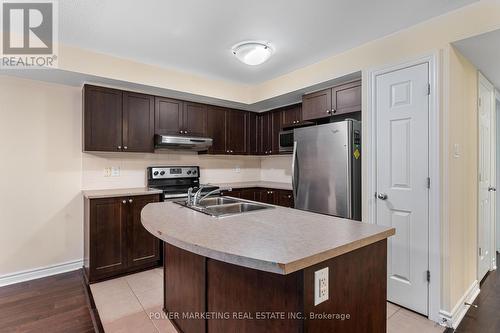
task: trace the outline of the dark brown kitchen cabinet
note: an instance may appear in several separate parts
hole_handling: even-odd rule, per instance
[[[361,81],[356,81],[350,83],[332,88],[332,106],[333,108],[332,113],[335,115],[348,113],[357,112],[361,111],[362,103],[362,90]]]
[[[197,103],[187,102],[160,97],[155,97],[155,134],[168,135],[207,136],[207,105]]]
[[[283,190],[279,190],[278,192],[277,205],[290,208],[294,208],[294,203],[293,192],[291,191]]]
[[[226,152],[230,154],[237,154],[241,155],[246,153],[246,129],[247,113],[242,111],[234,110],[228,110],[226,113]]]
[[[141,211],[147,204],[160,201],[157,195],[151,196],[137,196],[129,198],[129,217],[127,229],[128,231],[128,246],[129,250],[128,257],[128,268],[142,267],[145,265],[154,265],[158,263],[160,259],[160,244],[159,239],[154,236],[145,229],[141,222]]]
[[[332,106],[331,89],[324,90],[309,94],[303,96],[302,103],[302,120],[308,120],[318,119],[320,118],[329,117],[331,112]]]
[[[126,236],[127,218],[126,207],[121,198],[104,198],[106,199],[91,200],[90,203],[88,221],[89,224],[86,233],[91,238],[85,241],[90,242],[89,246],[89,250],[88,275],[90,283],[122,272],[128,267],[127,259]]]
[[[123,138],[122,147],[123,151],[136,152],[154,152],[154,97],[149,95],[140,94],[128,92],[123,92]]]
[[[207,105],[203,104],[188,102],[184,102],[183,123],[183,130],[185,135],[194,136],[200,136],[202,137],[207,135]]]
[[[207,113],[208,113],[207,120],[207,127],[208,137],[213,138],[213,143],[207,152],[210,154],[226,154],[226,109],[221,107],[209,106]]]
[[[271,126],[270,130],[271,144],[271,154],[279,154],[279,134],[282,128],[283,120],[283,114],[281,110],[277,110],[279,111],[275,111],[271,112],[271,122],[270,126]]]
[[[229,196],[233,197],[240,198],[242,193],[241,190],[242,189],[233,189],[229,190],[223,191],[220,193],[225,196]]]
[[[313,93],[304,95],[302,101],[302,120],[312,120],[342,114],[357,112],[361,111],[362,97],[362,91],[361,80],[354,81],[327,89]]]
[[[258,201],[264,203],[271,204],[275,205],[278,204],[278,190],[265,188],[260,190],[260,196]]]
[[[160,97],[155,97],[155,134],[168,135],[177,135],[182,134],[181,129],[183,132],[183,102],[178,100],[171,99]]]
[[[83,90],[84,98],[84,151],[114,151],[137,152],[152,152],[154,148],[154,100],[153,96],[122,91],[108,88],[85,85]]]
[[[145,230],[140,221],[140,212],[146,204],[159,201],[159,194],[151,195],[91,199],[85,198],[84,205],[84,269],[87,280],[91,283],[117,276],[160,265],[161,244],[159,239],[155,237]]]
[[[83,90],[84,98],[84,151],[121,151],[122,145],[122,132],[123,124],[122,105],[123,101],[122,96],[122,91],[107,88],[85,85]]]
[[[282,128],[282,114],[281,110],[276,110],[263,113],[258,115],[258,119],[257,123],[258,127],[257,132],[257,143],[258,147],[259,155],[264,155],[279,154],[279,133]]]
[[[258,136],[257,132],[258,128],[257,124],[258,120],[257,113],[253,112],[248,112],[247,117],[247,154],[252,155],[259,155]]]
[[[271,112],[266,112],[258,115],[258,136],[257,138],[259,147],[259,155],[270,155],[272,152],[272,116]]]
[[[294,105],[283,108],[282,112],[283,116],[283,122],[282,127],[287,127],[292,126],[299,123],[302,119],[302,108],[301,104],[296,104],[298,105]]]

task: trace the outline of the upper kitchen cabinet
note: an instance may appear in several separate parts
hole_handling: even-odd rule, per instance
[[[259,153],[259,149],[257,136],[258,124],[257,126],[258,118],[257,113],[253,112],[248,112],[247,117],[247,153],[250,155],[258,155]]]
[[[247,153],[246,141],[247,119],[248,113],[246,112],[235,110],[228,110],[226,118],[226,153],[242,155]]]
[[[185,102],[173,99],[159,97],[155,97],[155,134],[168,135],[206,136],[207,132],[207,105],[189,102]]]
[[[304,95],[303,97],[302,110],[302,120],[311,120],[323,118],[335,115],[357,112],[361,111],[361,81],[359,80],[313,93]]]
[[[122,92],[118,90],[93,86],[85,85],[83,90],[84,98],[84,151],[120,151],[122,148],[122,128],[123,124],[122,109]]]
[[[282,128],[283,122],[283,114],[280,109],[277,111],[271,112],[271,127],[270,131],[271,145],[271,154],[279,154],[279,134]]]
[[[330,116],[331,111],[332,107],[331,89],[324,90],[309,94],[303,96],[302,105],[302,120],[310,120],[322,118]]]
[[[171,99],[160,97],[155,97],[155,134],[168,135],[176,135],[183,134],[183,102],[178,100]]]
[[[333,108],[332,113],[335,115],[348,113],[357,112],[361,111],[362,96],[362,92],[361,81],[356,81],[350,83],[332,88],[332,104]]]
[[[299,123],[302,119],[302,108],[301,104],[296,104],[298,105],[294,105],[283,108],[282,114],[283,112],[283,122],[282,127],[287,127],[292,126]]]
[[[123,150],[133,152],[153,152],[154,148],[154,96],[127,92],[123,92]]]
[[[213,106],[209,106],[207,112],[207,131],[208,137],[213,138],[213,143],[207,152],[210,154],[226,154],[226,113],[227,109],[220,107]]]
[[[183,130],[185,135],[194,136],[207,136],[207,105],[203,104],[188,102],[184,102],[183,123]]]
[[[148,95],[125,92],[114,89],[85,85],[83,90],[84,98],[84,151],[109,151],[152,152],[154,148],[153,144],[154,114],[154,108],[153,97]]]

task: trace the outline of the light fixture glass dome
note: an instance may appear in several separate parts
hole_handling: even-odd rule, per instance
[[[237,44],[232,49],[233,54],[242,62],[248,65],[254,66],[259,65],[263,63],[269,59],[273,52],[272,49],[268,43],[252,41],[248,41]]]

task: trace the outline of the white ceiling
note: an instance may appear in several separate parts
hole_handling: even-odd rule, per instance
[[[453,43],[455,47],[479,69],[493,84],[498,89],[500,89],[500,30],[496,30],[491,32],[469,38]]]
[[[477,0],[262,0],[102,0],[65,0],[59,2],[60,32],[61,42],[80,47],[124,58],[198,74],[209,77],[250,84],[260,83],[338,53],[405,28],[473,2]],[[229,52],[235,43],[248,39],[266,40],[272,43],[276,53],[269,61],[260,66],[253,67],[242,64]]]

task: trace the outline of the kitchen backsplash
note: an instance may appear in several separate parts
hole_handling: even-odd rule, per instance
[[[200,166],[201,183],[256,181],[261,179],[261,158],[253,156],[227,156],[199,155],[194,152],[162,152],[153,154],[115,153],[83,153],[83,162],[82,185],[83,189],[98,189],[140,187],[145,186],[147,181],[145,169],[149,166],[176,165],[196,165]]]
[[[261,172],[260,179],[264,181],[271,181],[278,182],[291,183],[291,168],[292,160],[291,155],[279,155],[274,156],[265,156],[261,158]]]

